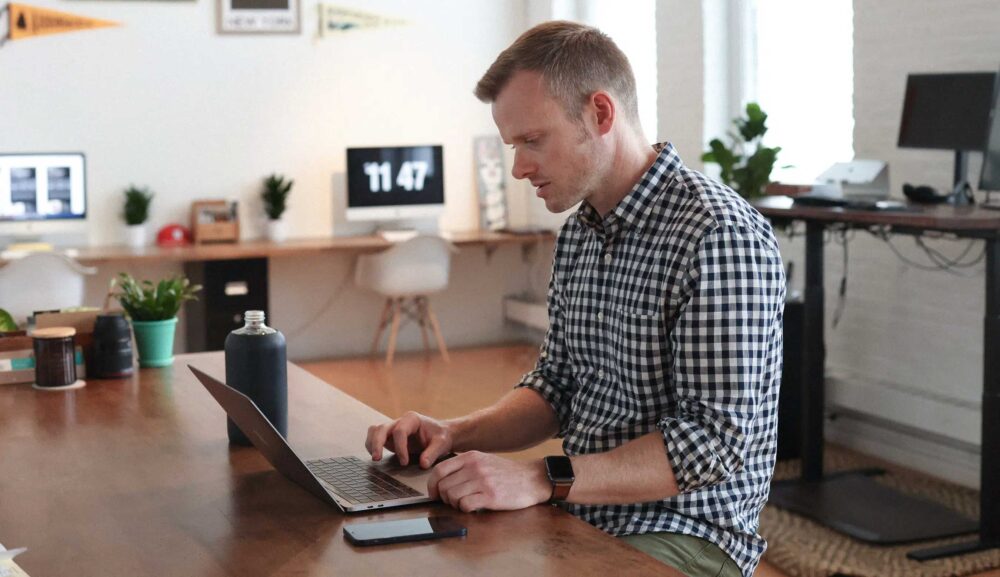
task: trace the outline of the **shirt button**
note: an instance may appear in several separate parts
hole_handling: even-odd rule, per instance
[[[584,426],[582,423],[577,423],[576,427],[576,430],[581,431],[583,430]]]
[[[598,371],[598,376],[599,378],[603,378],[605,375],[605,373],[603,369]]]
[[[604,316],[602,311],[597,314],[597,318],[599,321],[603,321]]]
[[[612,255],[609,253],[605,253],[603,258],[604,262],[606,265],[610,265],[612,261]]]

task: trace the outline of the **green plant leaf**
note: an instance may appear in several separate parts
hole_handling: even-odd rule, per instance
[[[149,213],[149,208],[154,195],[146,188],[141,188],[131,185],[124,191],[125,199],[122,217],[128,225],[136,225],[144,223],[148,219]]]
[[[271,220],[279,220],[287,207],[287,199],[294,182],[293,178],[286,181],[284,176],[272,174],[264,179],[264,188],[261,195],[264,205],[265,212]]]
[[[762,195],[764,188],[770,181],[770,175],[776,162],[780,147],[767,147],[762,145],[762,140],[767,131],[766,121],[768,116],[757,103],[750,102],[745,107],[746,115],[733,120],[732,126],[736,129],[727,131],[728,144],[716,138],[710,141],[708,150],[702,156],[703,161],[719,164],[720,170],[720,180],[746,198],[751,198]]]
[[[9,312],[3,309],[0,309],[0,332],[5,332],[14,331],[18,330],[18,326]]]
[[[199,285],[191,285],[188,278],[181,276],[161,280],[155,284],[150,280],[137,281],[127,273],[119,273],[118,278],[112,279],[109,289],[132,320],[143,321],[168,320],[176,316],[184,302],[197,299],[195,294],[203,288]]]

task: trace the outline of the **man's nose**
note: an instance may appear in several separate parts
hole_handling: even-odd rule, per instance
[[[514,160],[511,172],[512,176],[516,179],[523,179],[528,177],[535,172],[535,164],[528,159],[527,156],[520,151],[515,151]]]

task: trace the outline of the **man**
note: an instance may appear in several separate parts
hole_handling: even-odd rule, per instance
[[[529,30],[499,56],[477,85],[476,96],[489,103],[502,138],[516,151],[512,176],[530,181],[550,211],[561,212],[581,202],[558,236],[548,297],[549,327],[535,369],[495,405],[446,422],[414,413],[369,429],[366,445],[376,461],[391,449],[404,464],[415,458],[424,469],[452,450],[460,455],[435,465],[429,481],[430,495],[464,511],[517,509],[551,501],[560,502],[570,512],[691,575],[751,575],[766,545],[757,532],[759,513],[766,500],[775,457],[784,278],[776,241],[767,222],[733,191],[685,167],[670,144],[649,147],[640,127],[633,74],[624,54],[602,32],[573,22],[549,22]],[[563,438],[564,455],[535,462],[514,462],[491,453],[528,448],[556,435]]]

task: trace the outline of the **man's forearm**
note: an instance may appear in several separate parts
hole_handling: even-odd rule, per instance
[[[672,467],[666,454],[662,433],[653,432],[605,453],[571,456],[574,473],[576,479],[567,498],[567,502],[583,504],[626,504],[660,500],[677,495],[679,491]]]
[[[518,388],[511,391],[493,405],[460,418],[449,420],[444,422],[451,432],[453,441],[453,450],[460,451],[477,450],[487,452],[503,452],[519,450],[533,446],[555,436],[559,428],[558,420],[551,406],[536,391],[526,388]]]

